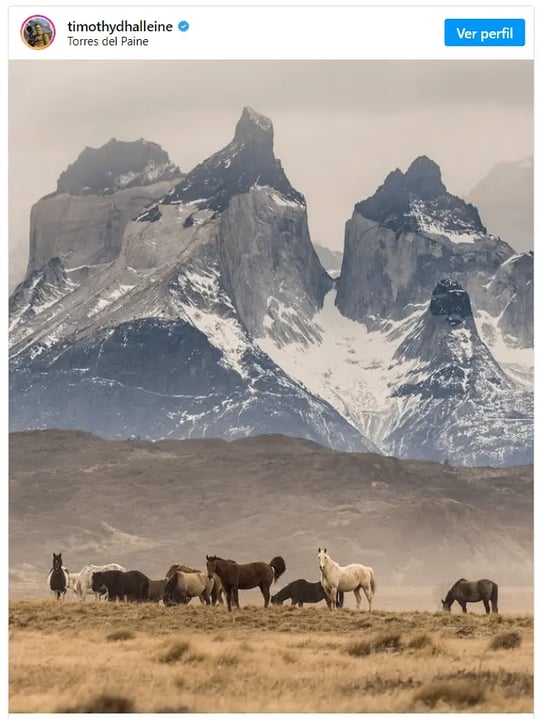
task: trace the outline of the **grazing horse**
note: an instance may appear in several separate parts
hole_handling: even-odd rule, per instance
[[[461,577],[448,591],[446,597],[442,601],[442,608],[447,611],[451,611],[451,606],[455,600],[461,607],[463,613],[467,613],[466,602],[475,602],[482,601],[485,608],[486,614],[490,614],[490,600],[493,613],[498,613],[498,585],[490,579],[482,579],[475,581],[469,581]]]
[[[210,577],[218,576],[222,583],[226,596],[228,610],[231,611],[234,603],[239,609],[238,590],[259,587],[263,595],[265,608],[269,606],[270,600],[270,587],[286,570],[285,560],[280,556],[274,557],[269,564],[262,562],[256,562],[245,564],[239,564],[232,560],[226,560],[219,557],[206,555],[206,562],[207,570]]]
[[[104,565],[97,565],[89,564],[82,568],[75,583],[75,592],[79,599],[85,601],[87,593],[92,591],[92,577],[95,572],[113,571],[112,570],[125,572],[126,570],[123,566],[115,563],[112,563]],[[98,600],[101,594],[106,592],[94,592],[95,599]]]
[[[223,604],[223,586],[219,577],[216,575],[213,577],[214,581],[211,594],[212,605]],[[166,581],[174,574],[179,571],[181,572],[188,573],[201,572],[201,570],[193,568],[188,565],[177,563],[175,563],[170,565],[165,576]],[[190,596],[186,601],[187,604],[192,600]]]
[[[69,574],[66,568],[62,564],[62,555],[53,553],[53,564],[51,569],[48,574],[47,580],[49,589],[55,595],[58,601],[62,595],[63,598],[69,585]]]
[[[160,600],[163,600],[164,592],[166,581],[165,579],[157,580],[151,580],[150,578],[149,582],[148,599],[150,601],[159,603]]]
[[[337,592],[353,591],[356,599],[356,609],[360,609],[361,596],[360,589],[362,589],[368,601],[370,612],[372,608],[372,602],[375,589],[375,583],[374,572],[372,568],[361,564],[351,564],[343,566],[332,560],[326,549],[319,548],[317,556],[321,573],[321,582],[331,601],[331,609],[336,608]]]
[[[164,606],[170,606],[181,603],[184,604],[194,597],[199,597],[201,604],[211,604],[211,593],[214,585],[214,581],[207,573],[201,572],[185,572],[177,571],[169,577],[166,581],[163,597]]]
[[[317,603],[324,599],[330,609],[331,601],[320,582],[309,582],[304,579],[299,579],[290,583],[277,593],[271,597],[272,604],[282,605],[285,600],[291,599],[292,606],[297,606],[302,607],[304,603]],[[338,592],[336,603],[338,607],[342,607],[344,598],[343,592]]]
[[[106,589],[109,601],[113,601],[118,598],[122,601],[144,601],[148,600],[149,585],[149,578],[141,572],[136,570],[127,571],[111,570],[101,572],[97,571],[92,574],[92,591],[99,592],[103,589]]]

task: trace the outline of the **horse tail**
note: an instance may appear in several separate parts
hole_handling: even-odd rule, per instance
[[[370,575],[370,586],[372,594],[374,594],[376,589],[376,584],[373,570],[371,570]]]
[[[274,571],[274,582],[276,582],[279,578],[285,571],[286,567],[284,559],[280,556],[276,556],[270,561],[270,565]]]
[[[496,612],[497,610],[498,612],[498,587],[497,583],[493,582],[492,583],[492,591],[491,596],[492,610]]]

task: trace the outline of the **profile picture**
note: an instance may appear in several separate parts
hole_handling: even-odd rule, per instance
[[[55,28],[53,22],[49,19],[43,16],[33,15],[26,19],[21,26],[21,37],[23,41],[30,49],[41,50],[45,49],[51,45],[55,36]]]

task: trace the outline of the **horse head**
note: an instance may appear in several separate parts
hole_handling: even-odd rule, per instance
[[[93,572],[91,576],[91,583],[92,581],[91,587],[93,592],[101,593],[101,589],[105,589],[103,582],[103,572],[97,571],[99,572]]]
[[[56,570],[61,570],[62,568],[62,556],[60,552],[57,556],[57,554],[53,553],[53,569]]]
[[[172,606],[178,603],[177,601],[176,594],[177,576],[174,572],[167,580],[164,589],[163,598],[163,602],[164,606]]]
[[[330,558],[327,552],[327,548],[321,549],[319,546],[317,556],[319,563],[320,570],[323,571],[327,563]]]
[[[216,571],[216,563],[217,557],[215,556],[210,556],[206,555],[206,565],[207,573],[209,578],[213,578],[214,575]]]

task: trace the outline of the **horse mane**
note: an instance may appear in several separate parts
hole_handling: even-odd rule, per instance
[[[220,561],[229,562],[234,564],[238,564],[235,560],[229,559],[225,559],[219,556],[213,555],[215,556],[208,556],[208,560],[206,561]]]
[[[468,582],[468,580],[464,578],[460,578],[452,585],[451,586],[446,595],[447,599],[451,593],[462,583],[464,582]]]

